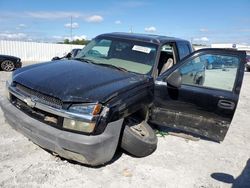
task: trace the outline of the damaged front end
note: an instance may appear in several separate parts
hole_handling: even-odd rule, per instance
[[[7,99],[2,97],[0,100],[0,104],[4,112],[6,119],[11,126],[21,132],[32,141],[40,146],[58,154],[59,156],[86,164],[94,166],[103,164],[111,160],[116,150],[120,134],[123,119],[111,122],[107,124],[106,119],[110,108],[104,106],[99,103],[75,104],[65,104],[58,99],[33,90],[18,83],[14,82],[7,82]]]

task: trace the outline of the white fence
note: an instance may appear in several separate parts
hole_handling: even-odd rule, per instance
[[[46,61],[50,60],[54,57],[57,56],[61,57],[72,50],[74,48],[81,48],[85,47],[82,45],[78,45],[60,44],[44,43],[30,42],[14,41],[10,41],[0,40],[0,54],[17,56],[21,58],[23,62],[26,61]]]
[[[211,47],[214,48],[234,48],[238,50],[242,50],[248,52],[246,53],[250,54],[250,46],[246,45],[236,44],[226,43],[224,44],[211,44]]]

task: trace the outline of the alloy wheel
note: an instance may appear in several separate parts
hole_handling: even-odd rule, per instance
[[[9,60],[6,60],[2,62],[1,66],[2,70],[6,71],[10,72],[8,71],[13,71],[15,67],[13,62]]]

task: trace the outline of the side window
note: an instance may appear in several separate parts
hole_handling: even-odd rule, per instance
[[[233,89],[239,64],[239,59],[233,56],[225,55],[205,54],[207,55],[202,55],[191,60],[186,63],[179,68],[180,73],[182,77],[182,84],[189,85],[195,85],[199,86],[225,90],[232,91]]]
[[[162,46],[159,60],[158,67],[158,75],[161,75],[162,74],[170,68],[175,64],[175,56],[173,46],[173,44],[166,44]]]
[[[111,42],[112,41],[108,40],[102,39],[104,40],[100,40],[92,49],[88,51],[88,55],[92,56],[93,57],[106,57],[108,56],[108,52],[110,48]]]
[[[189,44],[187,44],[183,42],[178,42],[177,45],[178,50],[180,59],[182,59],[191,53],[190,50],[190,49],[188,45]]]

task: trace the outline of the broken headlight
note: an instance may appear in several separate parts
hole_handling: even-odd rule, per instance
[[[93,132],[96,123],[94,122],[86,122],[72,119],[64,118],[63,125],[64,128],[77,131],[85,132],[89,133]],[[71,112],[79,114],[88,115],[93,116],[99,114],[101,111],[102,105],[98,104],[73,104],[68,110]]]

